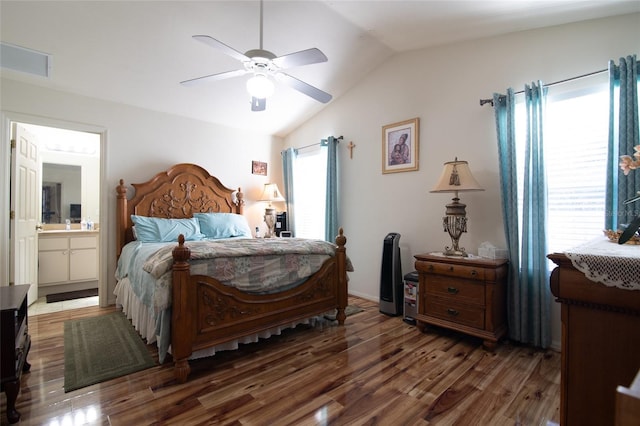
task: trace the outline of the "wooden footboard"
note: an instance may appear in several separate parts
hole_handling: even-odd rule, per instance
[[[275,327],[285,325],[336,309],[338,323],[343,325],[346,318],[345,309],[347,304],[346,239],[341,228],[336,239],[336,251],[335,256],[326,261],[319,271],[301,285],[288,291],[265,295],[247,294],[225,285],[211,277],[200,275],[190,275],[189,262],[190,251],[181,237],[178,245],[173,251],[174,262],[173,269],[172,336],[172,353],[175,364],[175,377],[178,382],[185,382],[190,372],[188,359],[193,352],[246,336]]]

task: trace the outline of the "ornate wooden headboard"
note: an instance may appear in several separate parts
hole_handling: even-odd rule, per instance
[[[165,171],[158,173],[150,180],[146,182],[132,185],[136,192],[131,199],[127,201],[127,189],[122,178],[116,189],[117,193],[117,214],[116,218],[117,236],[117,256],[119,256],[124,245],[133,240],[131,215],[165,218],[190,218],[196,212],[218,212],[242,214],[244,205],[243,194],[240,188],[236,191],[226,187],[215,177],[211,175],[203,168],[194,164],[183,163],[175,165]]]

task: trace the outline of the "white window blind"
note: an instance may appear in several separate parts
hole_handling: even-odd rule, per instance
[[[320,147],[317,149],[304,151],[299,153],[294,164],[294,176],[295,224],[296,237],[320,239],[324,239],[325,224],[326,183],[327,155],[326,148]]]
[[[608,86],[599,84],[577,90],[570,91],[551,88],[547,100],[544,124],[544,156],[548,197],[547,228],[548,248],[549,252],[563,251],[603,235],[605,207],[605,197],[609,102],[608,95]],[[524,125],[525,106],[520,102],[517,106],[518,121],[517,128],[519,181],[521,184],[524,168],[523,157],[525,133],[526,129]],[[522,198],[522,187],[518,191]]]

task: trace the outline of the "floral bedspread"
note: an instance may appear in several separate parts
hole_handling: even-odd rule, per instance
[[[214,277],[222,283],[246,292],[261,293],[272,293],[292,288],[317,271],[327,259],[335,254],[335,245],[326,241],[294,238],[286,239],[253,239],[238,238],[221,240],[191,241],[184,243],[191,250],[190,267],[191,273]],[[139,275],[140,259],[129,261],[132,266],[128,269],[119,265],[119,276],[129,275],[135,292],[142,301],[156,313],[171,306],[172,251],[176,244],[170,243],[148,247],[139,247],[134,251],[145,259],[140,267],[153,282],[145,278],[146,283],[136,284],[134,275]],[[354,270],[348,262],[347,270]]]

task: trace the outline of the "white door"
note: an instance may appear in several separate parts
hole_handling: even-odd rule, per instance
[[[37,227],[40,221],[41,193],[39,148],[36,138],[23,127],[16,123],[12,123],[12,133],[15,144],[11,151],[11,210],[12,216],[10,233],[11,237],[11,249],[10,279],[15,285],[26,284],[31,284],[27,297],[29,305],[35,302],[38,296],[38,279],[37,275],[38,243]]]

